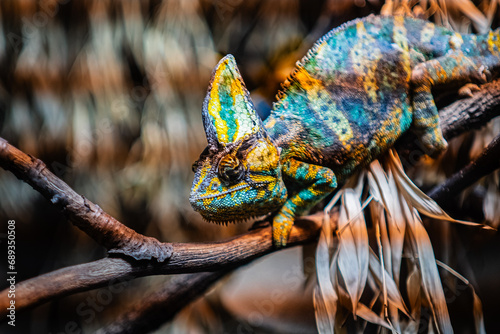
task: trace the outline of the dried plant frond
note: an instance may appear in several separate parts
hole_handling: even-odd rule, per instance
[[[357,186],[357,189],[346,188],[342,196],[342,204],[338,224],[338,235],[339,245],[338,266],[339,272],[342,276],[351,301],[353,310],[357,311],[357,304],[365,287],[368,271],[368,257],[369,253],[368,246],[368,238],[364,216],[359,214],[361,210],[360,194]]]
[[[370,270],[366,281],[361,277],[353,277],[360,274],[359,259],[356,246],[359,239],[355,239],[352,228],[341,238],[343,234],[354,222],[347,219],[347,212],[355,208],[359,209],[363,198],[356,199],[353,193],[363,194],[363,188],[357,192],[344,188],[337,193],[333,200],[342,199],[338,236],[340,245],[335,250],[330,243],[332,278],[339,274],[343,279],[330,281],[335,294],[343,297],[334,300],[337,304],[337,308],[345,308],[361,317],[357,305],[365,305],[357,297],[360,290],[370,290],[373,294],[372,301],[368,304],[370,310],[378,309],[380,318],[368,320],[384,327],[390,326],[392,331],[410,333],[415,333],[421,329],[420,317],[423,309],[427,309],[432,319],[427,328],[428,332],[447,332],[452,330],[451,324],[432,246],[419,214],[423,214],[434,219],[474,226],[489,227],[481,224],[453,219],[425,194],[407,177],[395,152],[391,151],[385,161],[385,172],[378,161],[373,162],[366,173],[358,175],[357,184],[363,184],[363,178],[367,179],[368,191],[364,196],[373,198],[369,205],[370,220],[374,227],[367,232],[375,235],[376,245],[370,245]],[[460,32],[470,33],[472,23],[477,32],[484,33],[488,31],[497,8],[497,1],[484,1],[479,8],[470,0],[451,1],[437,0],[421,1],[385,1],[381,13],[388,15],[402,14],[427,17],[434,16],[434,21],[442,25],[450,27]],[[494,174],[485,179],[486,193],[483,204],[486,219],[494,227],[500,223],[498,175]],[[473,290],[474,312],[477,333],[484,332],[481,301]],[[393,287],[399,292],[400,280],[404,280],[406,295],[409,305],[402,304],[403,298],[394,294]],[[475,151],[480,153],[494,136],[488,139],[475,141]],[[328,319],[333,322],[332,328],[341,326],[335,314]],[[406,277],[401,277],[401,264],[406,264],[408,268]],[[362,281],[368,283],[365,287],[353,283]],[[346,198],[356,203],[345,204]],[[378,250],[379,257],[375,256],[374,248]],[[351,250],[344,259],[346,249]],[[326,285],[324,276],[321,285]],[[331,210],[333,202],[326,209]],[[349,268],[352,273],[345,273]],[[322,301],[315,301],[316,306]],[[384,325],[378,320],[383,319]]]
[[[471,290],[473,297],[473,311],[475,323],[476,333],[480,334],[484,334],[486,333],[485,329],[482,309],[482,305],[481,301],[474,288],[472,284],[463,276],[444,263],[436,259],[437,264],[456,277],[468,286]]]
[[[427,1],[395,0],[386,1],[381,9],[381,14],[386,15],[403,15],[424,18],[434,17],[434,21],[439,24],[463,33],[470,32],[471,23],[478,33],[487,33],[490,27],[497,9],[497,0],[483,1],[476,7],[476,3],[470,0],[431,0]]]
[[[437,220],[484,227],[480,224],[453,219],[431,199],[416,187],[404,172],[396,152],[392,149],[383,159],[385,170],[379,161],[374,161],[366,170],[349,180],[348,184],[337,193],[325,210],[325,220],[316,252],[317,285],[314,294],[317,326],[320,333],[329,333],[342,326],[344,319],[340,318],[340,310],[348,310],[352,315],[386,328],[394,332],[416,333],[420,327],[420,316],[425,308],[431,315],[432,321],[428,328],[429,332],[447,333],[453,331],[444,293],[432,244],[420,217],[420,213]],[[335,234],[330,230],[329,213],[335,203],[340,200],[338,228]],[[475,310],[480,328],[482,314],[479,297],[474,296]],[[401,278],[401,267],[404,262],[408,267],[406,276]],[[402,279],[405,285],[405,298],[400,288]],[[375,243],[369,244],[369,233],[374,236]],[[368,231],[366,220],[371,221],[372,227]],[[371,301],[364,301],[367,295],[372,296]],[[403,300],[409,300],[408,306]],[[370,212],[363,212],[365,207]]]

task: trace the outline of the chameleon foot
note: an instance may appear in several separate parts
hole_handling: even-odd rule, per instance
[[[273,221],[273,244],[277,249],[282,248],[286,246],[293,224],[293,218],[288,217],[284,215],[280,211],[275,217]]]
[[[420,141],[424,147],[425,152],[423,152],[432,158],[435,158],[446,149],[448,145],[446,140],[442,136],[440,129],[428,129],[432,131],[426,131],[420,139]]]

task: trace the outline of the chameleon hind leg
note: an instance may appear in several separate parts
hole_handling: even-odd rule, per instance
[[[331,169],[316,165],[298,161],[293,158],[283,164],[282,169],[283,174],[292,180],[292,182],[298,186],[300,190],[289,198],[275,216],[273,220],[273,242],[276,247],[280,248],[286,245],[295,217],[303,213],[329,194],[337,187],[337,181],[335,175]]]
[[[469,58],[461,53],[452,53],[452,54],[441,57],[416,65],[412,71],[411,82],[413,86],[413,130],[418,136],[427,154],[431,156],[435,156],[447,147],[447,143],[442,134],[439,124],[438,111],[431,92],[432,86],[436,85],[452,83],[462,83],[474,81],[485,82],[487,78],[488,71],[485,67],[476,65],[482,63],[482,57]]]

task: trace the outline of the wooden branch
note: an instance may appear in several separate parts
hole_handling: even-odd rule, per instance
[[[67,267],[17,283],[16,288],[16,310],[18,311],[41,304],[49,300],[78,292],[93,289],[117,282],[144,276],[166,274],[189,273],[232,269],[276,250],[272,244],[272,228],[268,227],[255,230],[223,242],[211,243],[172,243],[172,256],[166,262],[148,261],[137,261],[129,258],[111,257],[84,264]],[[308,219],[298,219],[292,230],[288,245],[292,246],[314,241],[318,237],[323,214],[308,216]],[[7,313],[8,302],[7,289],[0,292],[0,317],[4,317]]]
[[[41,161],[25,154],[10,145],[0,137],[0,166],[13,172],[17,177],[26,182],[65,212],[73,223],[107,248],[111,252],[131,256],[126,259],[118,257],[99,260],[91,263],[65,268],[18,283],[16,287],[16,307],[18,311],[40,304],[54,298],[106,285],[116,279],[128,279],[148,275],[194,272],[212,270],[228,270],[273,251],[270,227],[248,233],[225,242],[209,244],[163,244],[153,238],[143,236],[126,227],[104,212],[96,205],[76,193],[66,184],[51,173]],[[470,99],[459,101],[447,107],[441,116],[441,122],[446,138],[470,129],[472,124],[477,128],[499,114],[500,97],[498,93],[500,80],[486,85]],[[290,246],[315,240],[319,231],[319,220],[313,216],[307,229],[298,222],[293,228],[289,243]],[[0,293],[0,314],[5,315],[7,295],[5,290]],[[167,293],[162,302],[170,303],[174,297]],[[489,99],[484,108],[475,106],[484,99]],[[186,283],[184,290],[186,294],[194,287]],[[461,121],[465,116],[470,118],[470,125]],[[135,314],[145,314],[137,310]],[[152,258],[158,261],[145,261]],[[192,282],[200,282],[193,278]]]
[[[440,114],[440,120],[445,138],[449,139],[461,133],[474,128],[478,128],[482,126],[492,119],[500,114],[500,80],[482,86],[480,91],[470,98],[458,101],[443,109]],[[147,297],[138,305],[131,310],[126,311],[113,323],[97,332],[100,333],[113,334],[118,333],[145,333],[157,328],[162,324],[170,320],[176,312],[171,316],[169,306],[178,302],[176,296],[170,295],[168,291],[174,291],[178,284],[174,284],[171,286],[167,286],[164,293],[160,292]],[[406,145],[415,147],[416,137],[412,140],[403,141]],[[198,284],[204,284],[204,280],[200,280],[199,283],[194,283],[190,286],[194,289],[199,288]],[[463,119],[470,119],[470,125],[463,122]],[[475,104],[483,104],[488,107],[481,107]],[[336,221],[336,217],[332,219]]]
[[[493,140],[477,159],[469,163],[469,164],[449,178],[443,183],[433,188],[428,194],[432,198],[437,202],[441,204],[451,200],[465,189],[473,184],[483,177],[491,173],[500,167],[500,135]]]
[[[163,324],[173,319],[176,314],[186,306],[199,297],[217,281],[232,270],[225,269],[220,271],[194,274],[190,274],[176,277],[163,289],[137,302],[132,309],[124,313],[114,322],[107,327],[101,328],[94,333],[98,334],[123,334],[146,333],[150,332],[158,328]]]
[[[500,79],[481,85],[479,91],[475,93],[469,98],[461,99],[442,109],[439,114],[440,122],[444,136],[447,140],[453,138],[465,132],[475,129],[479,129],[492,119],[500,115]]]
[[[157,239],[139,234],[121,223],[106,213],[97,205],[77,193],[63,181],[50,172],[42,161],[19,150],[11,145],[4,139],[0,137],[0,167],[10,171],[18,178],[29,184],[51,202],[64,212],[69,219],[79,228],[93,238],[100,244],[107,248],[108,253],[117,253],[129,256],[137,260],[152,259],[162,262],[170,257],[172,250],[170,244],[160,243]]]

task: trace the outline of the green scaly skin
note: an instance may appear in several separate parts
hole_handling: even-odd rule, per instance
[[[202,111],[208,146],[194,165],[195,177],[191,191],[190,203],[208,221],[220,222],[237,221],[274,212],[273,225],[273,240],[276,247],[285,247],[295,217],[302,214],[325,197],[357,169],[368,164],[393,145],[404,132],[411,128],[419,137],[428,154],[434,156],[446,148],[447,144],[442,135],[438,122],[437,109],[430,91],[434,85],[461,84],[486,81],[487,75],[500,67],[500,37],[498,31],[483,35],[461,35],[425,21],[399,16],[394,17],[371,16],[353,21],[333,30],[319,40],[299,63],[279,94],[270,116],[263,123],[258,117],[233,57],[229,55],[223,58],[215,68]]]

